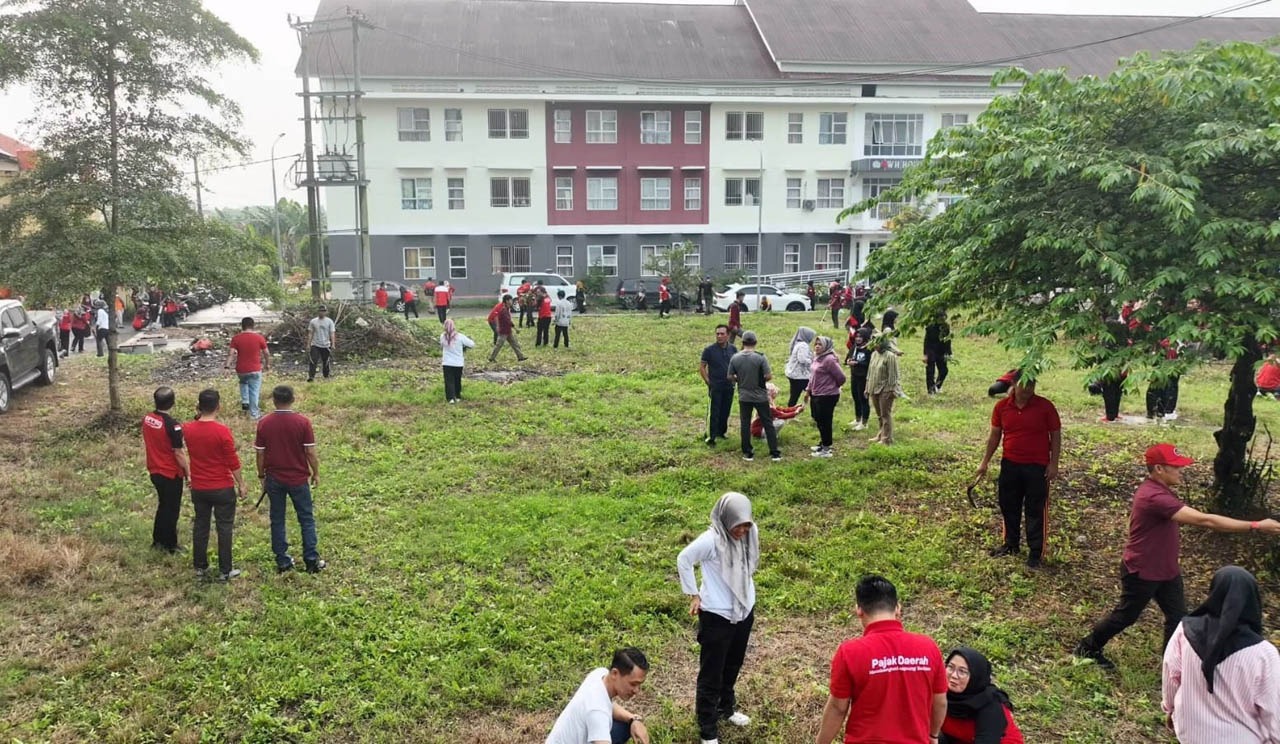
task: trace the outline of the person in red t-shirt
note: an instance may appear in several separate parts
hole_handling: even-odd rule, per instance
[[[504,343],[510,345],[517,356],[517,361],[524,361],[527,357],[523,354],[515,335],[515,330],[511,315],[512,300],[510,295],[504,295],[503,300],[495,318],[498,338],[489,357],[489,362],[494,362]]]
[[[189,463],[184,448],[183,427],[169,413],[175,402],[175,394],[172,388],[163,385],[153,392],[155,410],[143,417],[142,428],[147,468],[158,498],[153,527],[153,548],[171,553],[179,552],[177,529],[179,519],[183,480],[189,476]]]
[[[240,462],[231,431],[216,419],[220,406],[220,396],[217,390],[207,389],[199,393],[197,418],[184,427],[185,442],[188,452],[191,494],[195,514],[193,526],[193,563],[198,578],[204,578],[208,568],[208,545],[211,515],[216,523],[220,579],[226,582],[242,573],[232,565],[232,535],[237,499],[245,498]]]
[[[839,329],[839,312],[842,306],[844,295],[841,285],[838,281],[833,281],[829,288],[829,307],[834,328]]]
[[[659,317],[664,318],[669,316],[671,306],[670,277],[664,277],[659,284]]]
[[[254,330],[255,320],[251,317],[244,317],[241,322],[242,331],[230,340],[228,356],[223,368],[229,370],[234,366],[235,371],[238,376],[241,410],[248,412],[252,420],[256,421],[261,417],[260,406],[260,393],[263,375],[269,370],[270,357],[266,339]]]
[[[401,291],[401,299],[403,303],[403,311],[407,322],[411,311],[415,319],[420,317],[418,313],[417,306],[416,295],[410,287],[404,286]]]
[[[1114,669],[1114,664],[1102,654],[1102,649],[1109,640],[1137,621],[1147,604],[1154,598],[1165,615],[1163,648],[1167,644],[1187,611],[1183,583],[1179,566],[1180,538],[1179,526],[1185,524],[1204,527],[1220,532],[1260,532],[1270,535],[1280,535],[1280,523],[1273,519],[1250,522],[1198,511],[1179,500],[1171,488],[1182,483],[1182,469],[1193,464],[1194,460],[1179,453],[1172,444],[1163,443],[1147,448],[1145,455],[1148,476],[1134,493],[1128,536],[1123,552],[1120,570],[1121,600],[1107,617],[1095,624],[1090,634],[1079,642],[1073,652],[1078,657],[1092,660],[1105,669]]]
[[[1271,395],[1280,400],[1280,358],[1275,354],[1271,354],[1264,361],[1257,373],[1255,380],[1258,395]]]
[[[59,320],[59,346],[60,356],[65,357],[69,356],[70,346],[70,340],[73,314],[70,309],[64,310]]]
[[[1040,567],[1047,538],[1047,514],[1050,482],[1057,478],[1061,441],[1061,422],[1055,407],[1050,401],[1035,394],[1036,382],[1020,375],[1010,395],[998,401],[994,408],[985,453],[977,472],[976,481],[985,477],[992,457],[1003,441],[1003,450],[998,481],[998,499],[1003,518],[1003,544],[990,552],[994,558],[1019,553],[1022,513],[1026,514],[1027,566],[1033,569]]]
[[[308,573],[318,573],[328,565],[319,557],[311,487],[318,484],[318,460],[314,433],[309,419],[292,411],[294,391],[289,385],[279,385],[272,390],[272,397],[275,410],[259,422],[254,444],[258,477],[270,502],[271,541],[278,572],[283,573],[294,569],[294,560],[289,554],[286,526],[286,497],[292,502],[302,534],[304,562]]]
[[[535,347],[550,345],[550,327],[554,312],[551,299],[543,287],[539,287],[537,291],[537,301],[538,305],[537,316],[537,323]]]
[[[385,282],[381,282],[374,293],[374,300],[375,306],[382,310],[386,311],[388,304],[388,291],[387,293]]]
[[[443,281],[438,285],[432,288],[432,294],[439,322],[443,324],[446,318],[447,312],[451,304],[452,292],[452,288],[448,281]]]
[[[954,649],[947,655],[946,668],[948,683],[947,702],[947,715],[943,723],[940,744],[1024,744],[1025,740],[1013,719],[1011,702],[1007,694],[993,683],[991,665],[984,655],[972,648],[962,646]]]
[[[857,615],[863,628],[863,637],[846,640],[838,648],[831,662],[829,694],[816,744],[831,744],[845,725],[844,744],[931,744],[938,740],[947,710],[947,678],[938,644],[925,635],[906,632],[901,621],[901,608],[895,586],[883,576],[867,575],[856,586]]]
[[[486,320],[493,333],[493,345],[497,344],[499,335],[498,330],[498,317],[503,307],[504,303],[510,299],[510,294],[505,294],[503,299],[496,303],[487,315]]]
[[[729,343],[732,344],[736,338],[741,338],[743,333],[742,329],[741,312],[748,310],[745,301],[745,292],[740,290],[736,294],[734,302],[729,305],[729,319],[727,324],[729,331]]]

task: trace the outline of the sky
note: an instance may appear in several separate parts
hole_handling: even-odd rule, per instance
[[[244,135],[253,143],[248,161],[266,161],[278,135],[284,134],[275,148],[277,184],[280,196],[304,201],[305,194],[287,184],[286,172],[294,161],[302,146],[301,105],[296,95],[300,88],[292,72],[297,60],[298,47],[296,35],[287,22],[290,14],[310,20],[318,4],[317,0],[205,0],[205,5],[259,49],[260,63],[223,69],[213,77],[217,88],[242,106]],[[969,0],[980,12],[1060,13],[1139,15],[1198,15],[1238,5],[1243,0]],[[203,168],[222,168],[202,173],[206,207],[229,207],[270,204],[272,183],[270,162],[233,168],[234,162],[206,163]],[[0,132],[31,142],[39,141],[39,133],[24,123],[33,115],[35,103],[27,90],[0,91]],[[1280,17],[1280,0],[1272,0],[1244,11],[1241,15]],[[707,2],[716,0],[664,0],[668,2]]]

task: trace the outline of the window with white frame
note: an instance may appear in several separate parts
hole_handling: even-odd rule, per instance
[[[686,211],[694,211],[701,210],[702,206],[702,181],[701,177],[684,177],[684,207]]]
[[[671,210],[671,180],[668,176],[659,178],[641,178],[641,209],[646,211],[653,210]]]
[[[528,109],[488,109],[488,121],[489,139],[528,139]]]
[[[803,113],[788,113],[788,138],[787,140],[789,144],[798,144],[803,143]]]
[[[404,275],[405,280],[414,279],[422,279],[435,276],[435,253],[433,247],[403,247]]]
[[[743,270],[754,274],[758,269],[758,246],[753,244],[729,244],[725,247],[725,269]]]
[[[757,206],[760,202],[760,178],[725,178],[725,206]]]
[[[462,109],[458,108],[445,108],[446,141],[463,141],[463,130]]]
[[[466,246],[449,246],[449,273],[450,279],[463,279],[467,277]]]
[[[430,141],[430,110],[426,108],[397,108],[397,113],[399,136],[399,141]]]
[[[843,245],[839,243],[817,243],[814,247],[814,270],[831,270],[843,268]]]
[[[447,179],[448,207],[451,210],[463,210],[465,205],[464,196],[465,192],[464,183],[464,178],[460,177],[451,177]]]
[[[786,180],[786,207],[792,209],[798,209],[802,207],[803,178],[789,177]]]
[[[692,243],[684,243],[682,245],[685,251],[684,258],[684,264],[686,268],[696,270],[701,268],[701,263],[700,244]]]
[[[641,111],[641,144],[671,144],[671,111]]]
[[[574,275],[573,245],[556,245],[556,271],[563,276],[570,277]]]
[[[572,142],[572,111],[567,109],[557,109],[553,111],[554,129],[554,142],[558,144],[567,144]]]
[[[555,177],[555,202],[557,211],[571,211],[573,208],[573,177]]]
[[[763,112],[726,112],[726,140],[737,140],[758,141],[763,139]]]
[[[800,245],[797,243],[784,243],[783,260],[783,269],[784,273],[799,273],[800,249]]]
[[[888,157],[893,156],[920,156],[923,151],[923,114],[897,114],[867,113],[866,118],[866,128],[864,150],[864,155]]]
[[[491,207],[499,208],[512,207],[529,207],[531,203],[531,186],[529,177],[491,177]]]
[[[432,210],[432,180],[429,176],[425,178],[405,178],[401,179],[402,194],[401,203],[402,210]]]
[[[587,257],[588,267],[600,267],[606,276],[618,276],[618,247],[614,245],[587,245]]]
[[[611,144],[617,142],[617,110],[587,110],[586,115],[586,143],[607,143]]]
[[[941,115],[941,128],[945,129],[957,126],[963,126],[969,124],[969,114],[965,113],[945,113]]]
[[[841,177],[817,178],[817,195],[816,204],[817,208],[840,208],[844,206],[845,179]]]
[[[659,276],[667,272],[665,257],[669,247],[665,245],[641,245],[641,276]]]
[[[492,272],[496,274],[506,272],[530,271],[530,246],[492,246],[491,250],[492,258]]]
[[[847,112],[825,112],[819,114],[819,144],[836,144],[841,145],[846,144],[847,136],[847,123],[848,116]]]
[[[895,187],[900,183],[900,179],[892,178],[884,178],[864,177],[862,189],[863,199],[866,200],[880,197],[885,192]],[[905,208],[910,205],[910,202],[893,202],[885,201],[878,204],[869,211],[870,215],[877,219],[887,220],[897,215]]]
[[[686,110],[684,113],[684,144],[701,144],[702,138],[702,112],[699,110]]]
[[[609,211],[618,209],[618,186],[616,177],[594,177],[587,179],[587,209],[593,211]]]

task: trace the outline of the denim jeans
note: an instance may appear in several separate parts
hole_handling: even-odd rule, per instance
[[[286,496],[292,501],[302,533],[304,562],[313,563],[319,559],[315,521],[313,513],[313,502],[309,484],[293,485],[284,485],[269,475],[265,480],[265,487],[270,503],[271,543],[278,568],[284,568],[292,564],[286,532]]]
[[[238,373],[240,397],[242,404],[247,404],[249,413],[252,419],[257,420],[261,414],[259,405],[262,376],[262,372]]]

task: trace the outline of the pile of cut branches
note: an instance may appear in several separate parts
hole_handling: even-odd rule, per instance
[[[338,348],[344,359],[371,359],[424,354],[429,347],[423,337],[413,332],[408,323],[371,305],[359,305],[343,302],[325,303],[337,328]],[[274,350],[284,352],[307,352],[308,325],[311,319],[317,317],[319,304],[292,305],[281,313],[280,321],[267,331]]]

